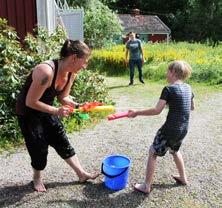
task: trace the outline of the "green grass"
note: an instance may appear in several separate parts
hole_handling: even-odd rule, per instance
[[[192,68],[192,75],[191,80],[198,82],[207,83],[213,85],[222,83],[222,58],[221,54],[222,50],[222,46],[220,45],[217,47],[213,48],[206,44],[190,43],[183,42],[177,43],[171,43],[167,44],[163,43],[153,44],[143,44],[144,52],[144,56],[146,60],[145,64],[143,66],[143,74],[145,78],[150,79],[156,81],[162,79],[164,79],[167,67],[172,61],[177,60],[184,60],[190,64]],[[105,48],[93,50],[93,54],[91,62],[89,66],[92,70],[97,70],[110,76],[117,76],[126,74],[128,71],[124,61],[125,59],[125,45],[118,45],[110,48]]]
[[[136,77],[134,83],[136,84],[132,86],[128,86],[129,80],[129,76],[124,76],[126,77],[108,77],[106,78],[106,82],[110,90],[109,91],[110,96],[115,99],[119,99],[121,95],[133,96],[135,97],[135,101],[136,103],[136,99],[142,99],[146,98],[149,102],[154,104],[158,99],[160,95],[162,88],[168,83],[165,81],[160,81],[156,82],[148,80],[145,80],[146,85],[142,85],[138,80]],[[195,101],[196,105],[200,105],[198,104],[203,100],[207,99],[211,96],[212,96],[218,93],[222,93],[222,85],[217,85],[215,86],[209,85],[202,83],[191,83],[193,82],[189,83],[192,87],[193,92],[195,96]]]

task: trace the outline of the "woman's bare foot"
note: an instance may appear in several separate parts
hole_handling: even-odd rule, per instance
[[[145,194],[149,194],[151,191],[151,189],[149,185],[142,183],[144,184],[138,184],[138,183],[134,185],[134,187],[136,190]]]
[[[46,189],[41,179],[34,179],[33,182],[33,186],[34,190],[36,190],[38,192],[46,192]]]
[[[86,172],[81,176],[79,177],[79,181],[82,182],[84,182],[90,179],[94,180],[95,179],[101,174],[99,173],[95,173],[93,174]]]
[[[172,175],[172,177],[176,182],[178,184],[183,185],[187,185],[188,183],[187,179],[184,179],[179,176],[176,176]]]

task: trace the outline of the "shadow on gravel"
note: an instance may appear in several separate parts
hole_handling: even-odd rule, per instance
[[[64,200],[59,200],[55,195],[55,200],[51,200],[46,202],[49,207],[53,207],[53,204],[64,206],[64,203],[68,207],[82,208],[89,207],[93,208],[96,207],[112,207],[125,208],[123,207],[131,208],[135,208],[139,206],[149,196],[130,189],[125,189],[118,191],[113,191],[106,188],[103,183],[94,184],[90,182],[83,183],[77,182],[59,182],[47,183],[45,184],[47,189],[52,189],[58,187],[63,187],[76,185],[81,183],[84,187],[83,192],[84,197],[79,198],[75,198]],[[24,202],[23,198],[28,194],[32,194],[32,202],[37,198],[41,197],[41,193],[38,193],[34,191],[31,183],[23,185],[17,185],[0,188],[0,207],[7,207],[16,203],[18,205],[22,205]],[[174,188],[179,186],[176,184],[153,184],[153,189],[169,189]]]
[[[113,89],[122,88],[130,87],[127,85],[118,85],[114,86],[108,87],[109,90]]]
[[[114,89],[120,88],[124,88],[131,87],[139,85],[140,84],[135,84],[131,86],[127,85],[119,85],[108,87],[109,90]]]
[[[31,183],[27,183],[29,184],[21,185],[8,186],[6,187],[0,188],[0,207],[6,207],[15,203],[21,200],[25,195],[30,193],[33,192],[32,184]]]
[[[57,200],[49,201],[48,204],[49,207],[53,206],[53,204],[64,206],[69,207],[81,208],[92,207],[90,208],[99,207],[107,207],[105,208],[114,207],[123,208],[125,207],[130,208],[134,208],[139,206],[147,197],[146,195],[131,190],[131,191],[126,192],[126,188],[120,191],[115,191],[117,192],[108,189],[104,187],[103,183],[95,184],[88,182],[89,183],[85,183],[85,186],[83,190],[83,195],[86,197],[79,199],[61,200]]]
[[[32,199],[33,201],[35,197],[40,197],[42,193],[37,193],[39,192],[34,191],[32,183],[30,181],[30,183],[23,185],[5,186],[7,187],[0,188],[0,207],[7,207],[16,203],[19,205],[19,203],[23,197],[28,194],[34,194],[34,198],[33,196]],[[79,182],[55,182],[51,183],[46,183],[45,185],[47,189],[52,188],[65,186],[69,186],[81,183]]]
[[[172,184],[154,184],[156,183],[152,184],[152,188],[155,189],[168,189],[175,188],[179,186],[181,186],[181,185],[176,183]]]

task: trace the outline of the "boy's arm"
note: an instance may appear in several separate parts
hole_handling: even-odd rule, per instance
[[[195,107],[193,99],[191,101],[191,111],[193,111]]]
[[[192,92],[191,103],[191,111],[193,111],[195,107],[194,106],[194,94]]]
[[[159,100],[154,108],[152,108],[145,110],[137,111],[129,110],[129,114],[128,117],[135,117],[139,115],[144,116],[148,116],[157,115],[161,113],[164,108],[166,104],[166,100],[159,99]]]

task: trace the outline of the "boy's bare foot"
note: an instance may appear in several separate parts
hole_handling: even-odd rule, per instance
[[[79,176],[79,181],[82,182],[84,182],[90,179],[94,180],[95,179],[101,174],[99,173],[93,173],[95,174],[87,173],[88,172],[84,173],[80,178]]]
[[[46,192],[46,189],[41,179],[36,179],[34,180],[33,181],[33,186],[34,190],[36,190],[38,192]]]
[[[138,183],[134,185],[134,187],[136,190],[145,194],[149,194],[151,191],[150,185],[149,187],[148,185],[143,183],[144,184],[138,184]]]
[[[176,182],[178,184],[183,185],[187,185],[188,183],[189,182],[185,179],[182,179],[180,176],[176,176],[172,175],[172,177]]]

